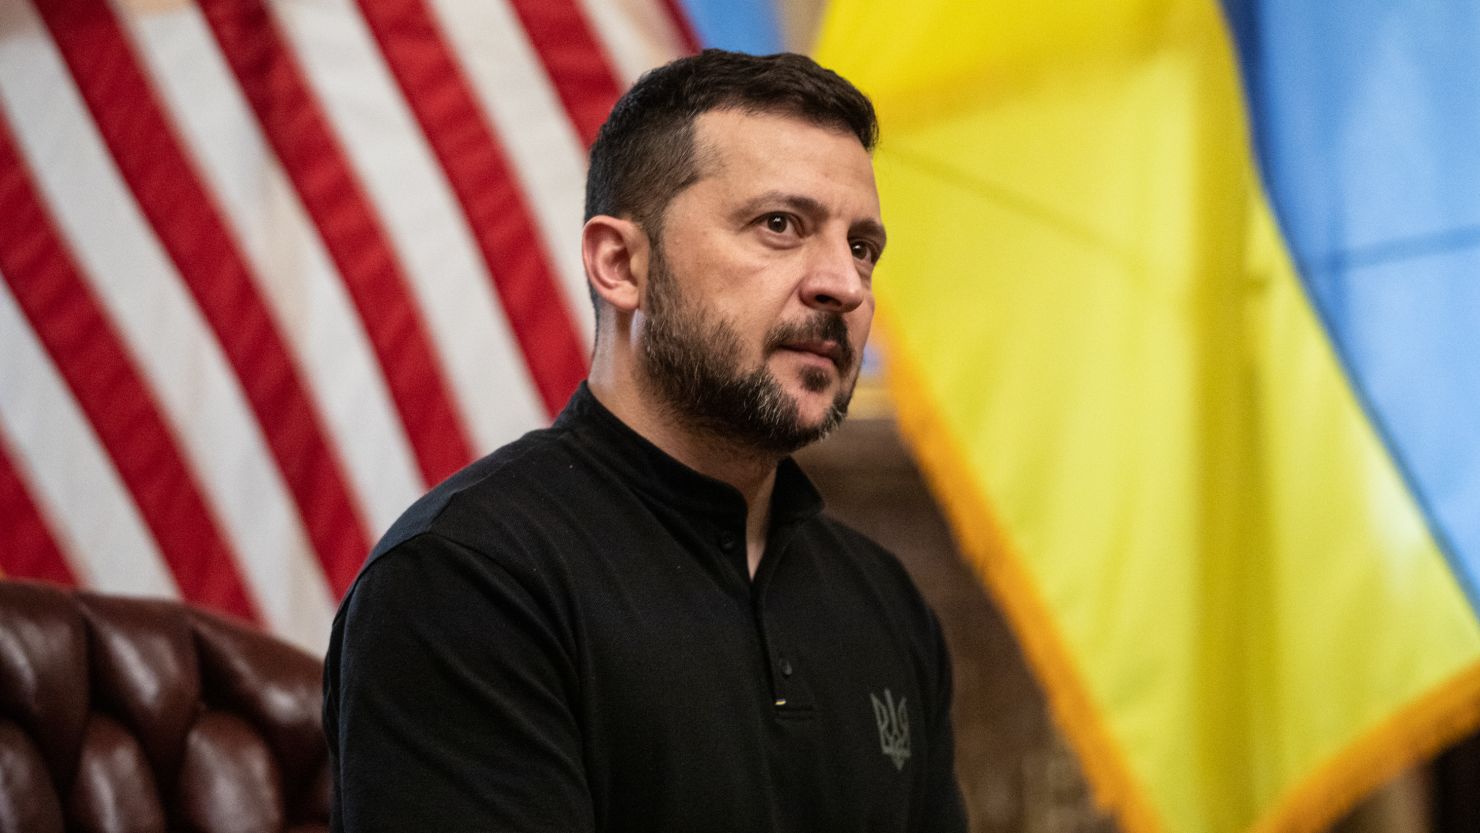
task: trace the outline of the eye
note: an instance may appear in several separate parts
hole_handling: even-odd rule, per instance
[[[878,246],[871,241],[861,239],[857,239],[850,242],[851,249],[853,256],[857,259],[865,261],[871,264],[877,263],[881,253]]]
[[[773,213],[762,216],[761,221],[762,226],[770,232],[778,234],[785,234],[795,229],[795,221],[790,215],[783,213]]]

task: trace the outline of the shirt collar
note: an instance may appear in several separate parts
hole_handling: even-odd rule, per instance
[[[710,514],[738,517],[742,524],[746,513],[746,504],[740,492],[731,485],[698,472],[669,455],[628,426],[598,401],[583,380],[555,422],[554,429],[569,431],[590,440],[592,450],[607,458],[619,475],[643,493],[667,503]],[[822,497],[798,465],[788,456],[779,463],[772,499],[771,522],[773,527],[793,523],[817,515],[823,508]]]

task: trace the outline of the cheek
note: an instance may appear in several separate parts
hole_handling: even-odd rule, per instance
[[[706,298],[715,309],[722,310],[736,321],[764,318],[767,313],[775,314],[776,310],[767,306],[784,304],[785,291],[774,286],[769,272],[757,264],[736,258],[714,256],[699,259],[683,274],[694,294]]]
[[[864,305],[850,314],[849,326],[850,336],[854,343],[855,348],[861,351],[869,337],[874,309],[874,303],[871,297]]]

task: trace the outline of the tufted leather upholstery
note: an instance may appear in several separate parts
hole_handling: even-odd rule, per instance
[[[321,665],[314,657],[273,638],[177,603],[106,596],[31,583],[4,581],[0,583],[0,833],[195,831],[202,833],[254,833],[327,831],[330,782],[326,746],[320,723]]]

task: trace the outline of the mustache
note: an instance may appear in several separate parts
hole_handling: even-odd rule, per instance
[[[822,341],[833,341],[838,347],[838,353],[834,363],[841,370],[845,371],[854,366],[856,355],[850,339],[847,325],[840,314],[818,310],[814,315],[800,321],[784,323],[773,328],[767,335],[765,346],[768,353],[797,342]]]

